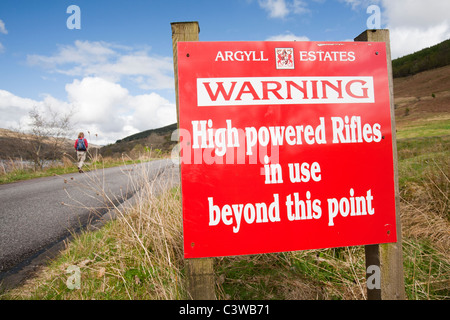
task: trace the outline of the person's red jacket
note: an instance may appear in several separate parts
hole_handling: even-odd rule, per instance
[[[84,143],[87,151],[88,146],[88,143],[86,138],[82,139],[84,140]],[[76,139],[75,142],[74,146],[75,150],[77,150],[78,144],[78,140],[80,139]]]

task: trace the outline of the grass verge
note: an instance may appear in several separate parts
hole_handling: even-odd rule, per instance
[[[181,299],[186,297],[183,278],[182,239],[180,208],[180,192],[175,188],[164,192],[157,197],[148,196],[153,193],[148,190],[139,195],[138,205],[134,207],[116,208],[117,218],[107,223],[100,229],[94,232],[87,231],[74,236],[74,240],[66,244],[66,248],[58,258],[40,270],[39,276],[28,281],[24,285],[2,294],[1,299],[74,300],[93,299],[97,300],[114,299]]]
[[[0,184],[4,184],[9,183],[37,178],[59,175],[74,173],[79,172],[76,164],[69,160],[65,159],[62,163],[53,164],[43,169],[36,169],[32,167],[25,167],[12,164],[13,169],[8,171],[3,168],[0,172]],[[126,158],[119,159],[105,158],[95,161],[86,162],[82,170],[89,171],[95,170],[98,168],[107,168],[125,165],[129,165],[142,162],[151,161],[151,158],[145,157],[139,160],[134,160]]]

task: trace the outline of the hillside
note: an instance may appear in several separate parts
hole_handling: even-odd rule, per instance
[[[394,96],[396,123],[398,132],[397,138],[406,138],[411,137],[409,128],[420,127],[427,127],[428,132],[420,132],[423,134],[431,134],[432,132],[445,135],[449,135],[450,107],[450,39],[436,45],[405,56],[397,59],[393,60],[394,92]]]
[[[177,123],[163,127],[144,131],[124,138],[116,141],[116,143],[105,146],[100,149],[100,153],[104,156],[114,156],[112,157],[120,156],[123,152],[129,156],[138,156],[139,154],[149,150],[159,150],[163,153],[167,153],[170,152],[177,142],[171,140],[172,133],[177,129]]]
[[[148,130],[135,134],[129,136],[122,139],[116,141],[116,143],[132,141],[137,140],[148,137],[152,134],[160,135],[164,135],[168,133],[170,133],[177,129],[177,125],[176,123],[164,127],[153,129]]]
[[[30,149],[29,151],[30,143],[35,138],[28,134],[20,133],[10,130],[0,128],[0,159],[29,159],[30,155]],[[41,153],[42,158],[48,160],[54,160],[55,156],[53,152],[52,144],[56,141],[49,139],[43,141]],[[73,151],[73,140],[59,139],[63,149],[57,155],[58,159],[65,152],[69,152]]]
[[[409,76],[425,71],[449,65],[450,63],[450,39],[431,47],[423,49],[417,52],[393,60],[393,78]]]
[[[408,127],[412,127],[423,124],[429,126],[433,123],[437,130],[439,127],[444,133],[449,134],[450,110],[450,65],[443,67],[422,72],[411,76],[398,78],[394,78],[394,93],[395,113],[397,130],[403,131]],[[404,131],[399,137],[408,137]]]

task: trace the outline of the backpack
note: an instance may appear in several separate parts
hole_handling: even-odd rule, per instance
[[[86,151],[86,148],[85,144],[84,139],[79,138],[77,142],[77,151]]]

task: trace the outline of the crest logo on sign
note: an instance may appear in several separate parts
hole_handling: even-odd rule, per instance
[[[276,68],[279,69],[294,69],[294,52],[293,48],[277,48],[275,49],[276,53]]]

